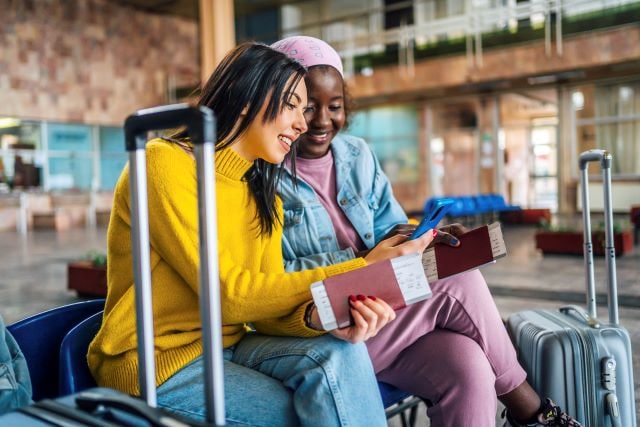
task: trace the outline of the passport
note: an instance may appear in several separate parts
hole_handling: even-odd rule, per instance
[[[375,296],[383,300],[396,310],[432,296],[422,263],[421,254],[415,253],[371,264],[361,268],[327,278],[311,285],[311,292],[324,330],[331,330],[351,325],[350,304],[348,299],[350,295],[358,295]]]
[[[430,282],[455,275],[494,262],[500,258],[506,256],[506,249],[499,221],[473,229],[458,237],[460,244],[457,248],[445,244],[439,243],[428,249],[422,254],[422,262],[426,276]]]

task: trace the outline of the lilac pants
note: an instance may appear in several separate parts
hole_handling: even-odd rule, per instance
[[[396,319],[380,331],[378,335],[367,341],[367,346],[378,379],[428,400],[432,403],[427,412],[433,426],[495,426],[495,416],[497,408],[497,397],[510,392],[525,381],[526,373],[519,364],[516,354],[485,281],[478,269],[430,283],[433,294],[432,298],[415,304],[398,311]]]

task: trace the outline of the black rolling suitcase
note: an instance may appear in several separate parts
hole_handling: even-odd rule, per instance
[[[125,125],[126,148],[129,153],[133,257],[135,282],[140,386],[142,400],[111,389],[95,388],[53,400],[46,399],[0,417],[0,426],[93,426],[104,427],[120,425],[180,427],[206,424],[180,418],[157,407],[156,394],[149,238],[145,147],[148,131],[186,126],[193,142],[197,169],[200,249],[200,302],[206,382],[205,388],[207,411],[207,425],[225,425],[221,319],[217,254],[217,232],[216,227],[214,157],[215,131],[212,113],[207,107],[196,108],[181,104],[142,110],[127,118]]]
[[[619,324],[611,200],[611,155],[603,150],[591,150],[580,154],[584,229],[584,259],[586,271],[587,303],[588,311],[576,306],[562,307],[558,310],[530,310],[517,313],[509,317],[507,324],[510,335],[518,351],[519,359],[528,374],[528,380],[540,395],[550,397],[568,413],[586,426],[595,427],[636,427],[636,418],[631,344],[628,331]],[[609,321],[606,323],[597,318],[588,191],[588,162],[600,161],[603,177],[605,209],[606,255]]]

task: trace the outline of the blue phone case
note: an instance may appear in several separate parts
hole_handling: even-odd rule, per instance
[[[425,216],[411,235],[409,240],[413,240],[419,237],[429,230],[435,228],[440,221],[452,207],[454,200],[450,199],[443,199],[438,201],[434,209],[426,216]]]

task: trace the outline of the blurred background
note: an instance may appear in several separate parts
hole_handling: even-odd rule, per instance
[[[270,43],[287,35],[306,34],[329,41],[343,57],[350,92],[359,107],[349,132],[365,138],[377,154],[405,210],[419,211],[430,196],[499,193],[511,204],[569,214],[579,210],[577,155],[588,148],[603,148],[613,151],[614,210],[627,213],[640,194],[640,1],[628,0],[299,0],[295,1],[241,0],[0,0],[0,193],[0,229],[32,228],[35,213],[66,203],[63,193],[75,193],[74,203],[90,207],[92,213],[109,210],[109,194],[125,161],[121,124],[126,116],[138,108],[188,100],[225,52],[241,40],[256,40]],[[18,193],[28,193],[21,213]],[[53,200],[31,194],[42,192],[55,195]]]
[[[0,232],[0,312],[9,323],[31,314],[81,298],[105,295],[106,232],[114,185],[126,161],[122,121],[135,110],[162,104],[192,101],[221,58],[237,43],[251,39],[268,43],[299,33],[324,39],[334,46],[343,59],[348,90],[358,106],[348,132],[366,139],[379,158],[401,204],[412,216],[420,217],[428,201],[444,195],[457,198],[459,211],[449,219],[472,225],[501,219],[509,256],[483,270],[503,317],[527,307],[555,307],[567,303],[584,303],[578,154],[597,147],[613,152],[613,203],[618,254],[618,271],[622,324],[629,329],[635,353],[640,351],[640,155],[640,0],[27,0],[0,0]],[[592,167],[591,206],[597,213],[593,228],[602,228],[602,182],[597,167]],[[604,258],[596,257],[597,302],[604,304]],[[634,376],[640,378],[640,361],[634,360]],[[602,234],[595,238],[596,250],[602,246]],[[636,401],[640,395],[640,382],[636,381]],[[419,425],[427,423],[421,410]]]

